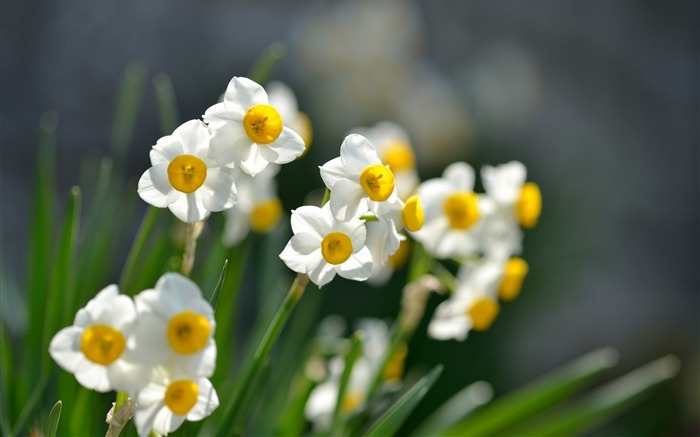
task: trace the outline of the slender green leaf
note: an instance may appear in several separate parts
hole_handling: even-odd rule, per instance
[[[283,58],[286,53],[285,45],[279,42],[275,42],[270,45],[259,57],[254,64],[249,74],[249,78],[254,81],[262,84],[268,81],[272,71],[279,61]]]
[[[40,402],[48,384],[48,379],[42,377],[35,386],[28,400],[24,405],[19,415],[17,420],[13,426],[10,435],[18,435],[24,428],[26,422],[36,409]]]
[[[6,436],[10,435],[10,425],[8,407],[12,395],[10,391],[10,381],[13,381],[15,371],[12,359],[13,354],[7,329],[4,322],[0,326],[0,433]],[[22,379],[27,379],[25,375]]]
[[[518,431],[525,435],[549,436],[579,435],[592,430],[621,412],[626,410],[640,401],[657,385],[677,375],[680,363],[677,357],[669,355],[654,361],[602,386],[575,403],[538,420],[534,424],[527,427],[520,427]]]
[[[447,430],[445,434],[458,436],[495,434],[558,403],[574,394],[591,383],[604,371],[612,367],[617,361],[617,352],[610,348],[603,348],[590,353],[547,375],[497,400],[466,418]]]
[[[143,94],[147,69],[144,63],[140,61],[131,61],[125,68],[121,85],[118,92],[110,141],[110,155],[114,158],[116,167],[122,169],[128,148],[133,139],[133,134]]]
[[[147,241],[151,235],[158,219],[163,209],[149,206],[143,218],[136,236],[130,250],[123,270],[119,281],[120,289],[124,294],[134,294],[136,291],[132,289],[132,281],[142,252]]]
[[[176,129],[179,124],[179,119],[175,94],[171,79],[166,73],[157,73],[153,80],[153,84],[155,91],[160,127],[163,135],[170,135]]]
[[[347,354],[346,354],[344,367],[341,375],[336,402],[333,413],[331,431],[331,435],[336,435],[343,434],[342,430],[344,425],[343,420],[343,404],[345,400],[345,395],[347,390],[354,365],[357,360],[362,354],[363,342],[363,334],[357,331],[351,338],[351,343]]]
[[[378,420],[371,425],[369,429],[364,435],[369,436],[388,436],[394,434],[417,405],[437,379],[442,371],[442,366],[438,365],[417,382],[400,397]]]
[[[62,407],[62,401],[58,400],[53,407],[49,415],[48,423],[47,428],[45,435],[47,437],[55,437],[57,432],[58,424],[60,419]]]
[[[210,303],[215,311],[216,308],[220,291],[223,286],[226,275],[228,260],[225,260],[218,280],[210,299]]]
[[[490,385],[482,380],[469,385],[458,392],[434,411],[412,434],[417,437],[431,435],[438,435],[471,413],[480,406],[485,404],[491,400],[493,391]]]
[[[311,393],[318,383],[308,378],[304,377],[297,390],[297,395],[293,397],[292,401],[288,403],[286,410],[280,415],[281,420],[274,435],[300,435],[306,422],[304,411],[306,404]]]

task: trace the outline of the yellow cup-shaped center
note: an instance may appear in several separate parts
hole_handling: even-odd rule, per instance
[[[507,301],[515,299],[520,293],[524,279],[528,272],[529,268],[527,262],[521,258],[517,257],[514,257],[509,259],[505,266],[503,279],[499,287],[499,297],[504,300]]]
[[[542,210],[542,199],[539,187],[535,182],[527,182],[522,187],[519,198],[516,205],[516,210],[519,221],[522,226],[529,229],[534,227],[537,223]]]
[[[403,239],[400,243],[399,247],[396,252],[388,257],[388,263],[393,269],[397,269],[403,266],[406,262],[411,252],[411,240],[407,239]]]
[[[341,264],[349,258],[353,252],[353,248],[351,240],[347,235],[341,232],[331,232],[322,240],[321,249],[323,258],[330,264],[336,265]]]
[[[472,323],[472,329],[479,331],[484,331],[489,328],[499,313],[500,308],[498,302],[489,298],[483,297],[474,301],[468,310],[468,315]]]
[[[169,180],[172,186],[177,190],[184,193],[192,193],[202,186],[207,176],[207,165],[198,157],[191,155],[179,155],[172,160],[168,166],[167,172]]]
[[[282,118],[274,107],[267,105],[257,105],[248,109],[243,119],[243,126],[249,138],[254,142],[258,144],[267,144],[276,140],[282,132],[283,126]]]
[[[171,346],[177,353],[184,354],[190,354],[195,353],[203,349],[208,343],[211,331],[211,326],[207,318],[200,314],[190,311],[184,311],[177,314],[170,319],[167,330],[167,337]]]
[[[264,233],[268,232],[276,226],[282,215],[282,206],[280,200],[275,197],[257,204],[254,208],[250,215],[250,222],[252,230],[258,233]]]
[[[83,333],[80,344],[81,350],[87,359],[95,363],[103,365],[110,364],[120,357],[126,346],[126,342],[122,333],[118,330],[110,326],[101,324],[95,324],[86,328]]]
[[[424,212],[420,198],[418,195],[412,195],[407,200],[402,210],[402,217],[405,225],[408,230],[414,232],[420,230],[424,223]]]
[[[402,141],[396,141],[392,142],[384,148],[382,159],[383,162],[390,167],[393,172],[398,172],[415,168],[415,159],[413,151],[410,145]]]
[[[360,176],[360,184],[370,199],[376,201],[386,201],[394,190],[394,175],[388,167],[380,164],[376,164],[365,167]]]
[[[199,391],[197,384],[191,380],[187,379],[175,381],[169,384],[166,390],[164,398],[164,404],[175,414],[183,416],[187,414],[194,406],[196,404]]]
[[[478,205],[478,198],[476,194],[472,192],[458,192],[448,196],[443,205],[444,211],[448,219],[450,227],[454,229],[463,230],[469,229],[479,220],[480,216]]]

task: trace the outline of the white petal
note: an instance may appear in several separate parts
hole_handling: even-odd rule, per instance
[[[260,145],[260,152],[267,161],[278,164],[284,164],[293,161],[305,151],[305,147],[303,139],[295,132],[288,127],[284,127],[279,137],[274,141],[268,144]]]
[[[322,257],[320,247],[320,241],[313,251],[305,254],[299,252],[298,248],[295,247],[295,242],[298,242],[297,235],[295,235],[288,243],[283,251],[280,255],[280,257],[291,270],[301,273],[306,273],[315,269],[322,261]]]
[[[105,366],[89,362],[88,360],[85,360],[76,370],[74,374],[78,382],[85,387],[100,392],[105,392],[113,390],[114,388],[111,384],[107,374],[107,370]]]
[[[359,174],[350,173],[344,166],[340,157],[337,157],[329,161],[319,168],[322,179],[327,188],[332,190],[335,183],[339,180],[349,179],[359,181]]]
[[[293,210],[290,219],[292,229],[295,234],[304,232],[317,236],[320,240],[331,231],[331,221],[326,218],[321,207],[306,205]]]
[[[211,139],[208,156],[222,166],[231,166],[238,165],[243,156],[248,156],[248,150],[252,143],[246,134],[242,124],[234,122],[219,126],[215,131]]]
[[[138,184],[138,193],[144,201],[156,207],[163,208],[168,206],[168,195],[173,191],[175,191],[170,182],[167,173],[168,163],[162,163],[149,168],[141,177]]]
[[[266,93],[262,86],[247,78],[243,77],[234,77],[229,83],[224,98],[224,102],[228,111],[236,113],[245,114],[248,109],[256,105],[264,104],[268,105],[268,98]]]
[[[152,428],[155,417],[160,410],[166,408],[163,403],[166,388],[158,384],[151,383],[147,385],[135,395],[136,406],[133,419],[140,437],[148,437]]]
[[[455,190],[466,191],[473,191],[475,177],[473,168],[468,164],[464,162],[457,162],[449,165],[443,172],[443,178],[447,180]]]
[[[171,162],[176,157],[180,155],[185,154],[182,143],[171,135],[168,135],[160,138],[152,148],[149,155],[152,165],[157,165]]]
[[[156,312],[145,312],[139,311],[139,321],[129,340],[133,354],[139,358],[139,361],[145,364],[154,365],[165,361],[173,352],[167,338],[167,321],[162,319]]]
[[[83,328],[76,326],[70,326],[62,329],[52,338],[49,347],[49,352],[51,356],[57,363],[60,367],[69,372],[73,373],[80,359],[84,359],[83,354],[80,348],[80,343],[84,330]]]
[[[350,256],[350,258],[338,267],[338,274],[343,278],[359,281],[363,281],[367,279],[371,276],[373,263],[371,253],[367,247],[363,247],[360,251]]]
[[[207,378],[201,377],[197,382],[199,390],[197,402],[187,415],[187,419],[191,421],[198,421],[210,415],[219,405],[219,400],[216,392],[212,384]]]
[[[235,203],[237,199],[237,192],[232,173],[232,169],[224,168],[211,168],[207,171],[207,175],[204,183],[200,189],[204,207],[208,210],[214,212],[221,211],[232,207]]]
[[[160,435],[166,435],[180,427],[185,420],[185,416],[175,414],[166,406],[157,411],[153,419],[153,430]]]
[[[248,151],[248,155],[243,155],[241,162],[241,168],[247,173],[253,176],[263,171],[267,167],[269,162],[267,161],[261,152],[261,147],[265,147],[264,145],[262,146],[253,143],[250,147]]]
[[[236,114],[228,111],[224,102],[220,102],[208,108],[202,118],[204,122],[208,123],[210,128],[214,131],[229,123],[240,123],[242,119],[242,114]]]
[[[222,241],[226,247],[232,247],[236,245],[246,237],[250,231],[250,224],[247,215],[243,214],[237,204],[233,207],[225,211],[226,215],[226,222],[222,237]]]
[[[172,137],[181,143],[184,154],[196,155],[201,151],[208,148],[211,137],[209,130],[205,124],[199,120],[189,120],[181,125],[173,132]]]
[[[157,282],[155,288],[160,294],[159,304],[166,308],[168,312],[163,311],[162,313],[171,316],[185,310],[194,311],[204,316],[208,319],[213,319],[214,313],[210,304],[202,297],[202,293],[198,285],[188,278],[178,273],[165,273]]]
[[[195,192],[179,196],[175,202],[171,203],[168,207],[175,216],[180,220],[186,223],[193,223],[205,219],[210,213],[204,206],[201,197],[196,191]]]
[[[308,273],[309,278],[320,288],[328,283],[335,277],[336,271],[335,266],[331,265],[324,261],[321,261],[317,267]]]
[[[338,220],[347,221],[367,211],[367,204],[365,199],[366,194],[359,183],[344,179],[340,179],[334,184],[329,203],[334,216]]]
[[[359,174],[368,166],[374,164],[381,164],[379,157],[373,144],[363,136],[356,134],[350,134],[345,139],[341,145],[340,152],[340,156],[344,166],[351,172]]]
[[[367,232],[365,221],[358,219],[354,219],[347,222],[337,222],[332,230],[337,230],[349,236],[350,237],[354,253],[358,252],[365,244]]]

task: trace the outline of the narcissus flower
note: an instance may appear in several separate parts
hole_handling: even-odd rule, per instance
[[[102,392],[117,390],[131,392],[142,384],[148,376],[147,370],[137,365],[132,352],[128,346],[128,340],[134,328],[136,320],[136,308],[131,298],[120,294],[116,285],[110,285],[101,291],[81,309],[77,312],[73,325],[62,329],[52,339],[49,346],[49,352],[53,359],[64,369],[74,374],[79,383],[87,388]]]
[[[166,367],[156,367],[149,382],[134,396],[136,403],[133,419],[140,437],[147,437],[152,430],[160,435],[166,435],[180,427],[185,420],[198,421],[210,415],[219,406],[219,400],[216,392],[210,381],[206,378],[201,376],[194,376]]]
[[[488,329],[494,321],[500,311],[500,307],[497,299],[497,288],[502,281],[503,273],[503,262],[498,260],[488,260],[478,266],[463,266],[458,273],[457,288],[449,299],[441,303],[436,309],[428,328],[428,334],[435,339],[444,340],[451,339],[464,340],[470,330],[483,331]]]
[[[365,243],[366,237],[366,230],[364,221],[356,218],[345,221],[338,221],[331,212],[330,207],[327,203],[323,208],[312,206],[303,206],[293,211],[291,217],[291,226],[294,234],[279,257],[294,271],[308,274],[312,282],[320,287],[328,283],[335,277],[336,273],[347,279],[362,281],[366,280],[372,273],[372,257]]]
[[[478,237],[477,233],[481,224],[481,216],[480,197],[472,191],[474,183],[474,171],[471,166],[462,162],[452,164],[445,169],[441,178],[430,179],[424,182],[418,187],[417,192],[421,199],[425,216],[425,222],[422,229],[413,234],[416,239],[422,243],[427,250],[438,258],[458,257],[474,254],[478,248]]]
[[[269,163],[284,164],[293,161],[305,151],[305,146],[302,138],[285,124],[279,111],[269,103],[267,94],[262,86],[247,78],[235,77],[229,83],[223,101],[206,110],[203,119],[214,131],[211,146],[211,157],[226,166],[239,166],[247,173],[254,176],[264,170]]]
[[[331,192],[329,203],[335,217],[339,220],[346,221],[375,207],[377,203],[386,201],[392,197],[396,197],[393,173],[380,159],[373,145],[363,136],[356,134],[352,134],[347,136],[341,145],[339,157],[332,160],[320,167],[321,176],[326,186]]]
[[[135,297],[139,322],[134,334],[134,350],[142,362],[152,365],[161,364],[181,368],[189,374],[208,377],[213,374],[216,362],[216,346],[214,340],[215,323],[213,310],[210,304],[205,300],[196,284],[186,277],[176,273],[167,273],[158,280],[154,289],[145,290]]]
[[[204,219],[212,212],[220,211],[230,208],[235,204],[237,196],[236,188],[233,180],[232,169],[220,166],[209,148],[211,136],[207,126],[198,120],[191,120],[178,127],[171,135],[160,138],[149,154],[152,166],[139,179],[138,192],[142,199],[151,205],[162,208],[168,207],[178,219],[188,223],[193,223]]]

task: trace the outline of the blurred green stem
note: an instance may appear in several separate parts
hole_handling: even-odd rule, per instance
[[[126,294],[133,294],[128,293],[135,267],[139,257],[146,243],[154,228],[161,211],[159,208],[149,207],[141,223],[135,239],[131,247],[123,270],[119,282],[119,288]]]

